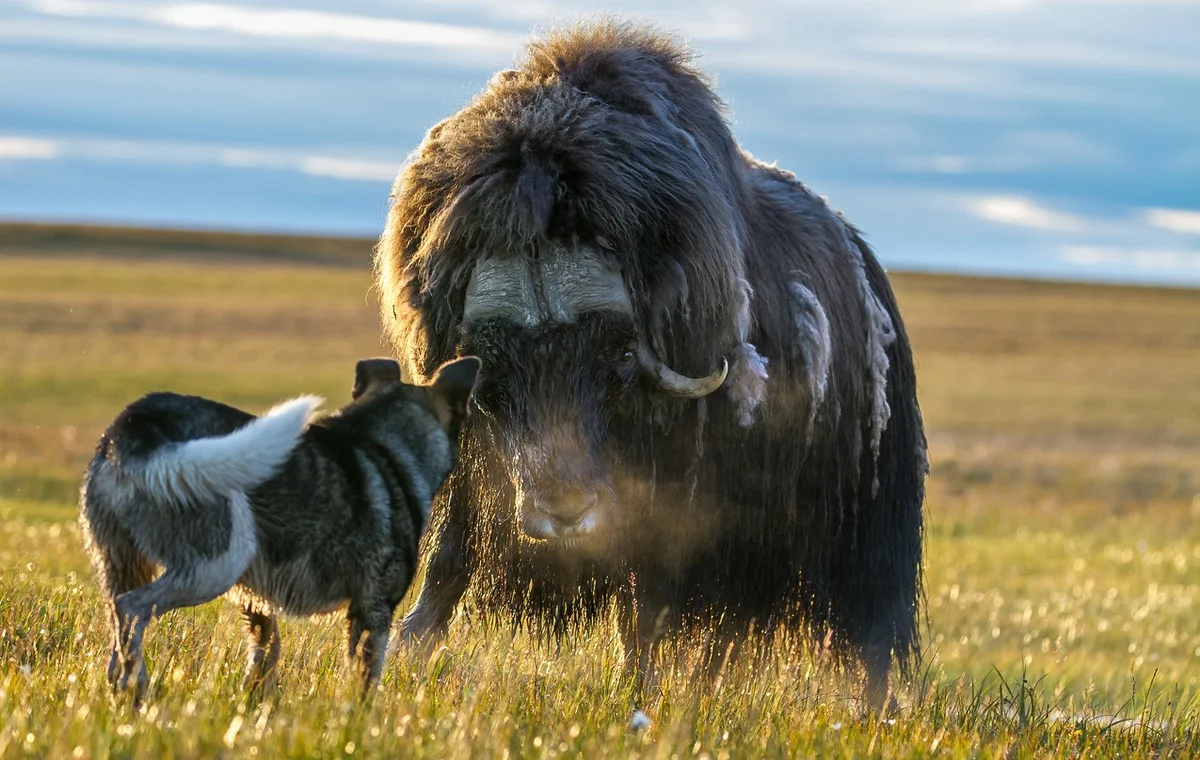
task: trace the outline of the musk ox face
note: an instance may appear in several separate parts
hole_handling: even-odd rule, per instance
[[[644,336],[618,265],[596,247],[559,245],[531,253],[504,253],[479,260],[465,291],[459,352],[479,356],[486,367],[474,399],[509,468],[517,526],[527,538],[539,541],[593,542],[628,516],[621,506],[635,497],[638,480],[625,464],[634,460],[654,394],[697,399],[718,389],[726,377],[726,363],[708,377],[697,379],[681,376],[659,361]]]

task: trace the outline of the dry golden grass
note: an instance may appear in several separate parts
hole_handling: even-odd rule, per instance
[[[0,756],[299,756],[365,754],[428,756],[933,756],[974,757],[1183,754],[1197,748],[1200,649],[1200,292],[895,275],[895,282],[914,344],[933,460],[929,505],[927,661],[917,681],[905,687],[895,723],[859,717],[846,684],[802,651],[776,650],[764,668],[733,667],[717,691],[682,669],[668,676],[648,730],[629,731],[632,692],[618,665],[617,638],[611,624],[555,650],[526,637],[455,622],[446,648],[426,663],[394,653],[381,691],[369,706],[358,706],[341,664],[338,621],[285,623],[283,693],[269,705],[249,710],[235,698],[243,648],[235,611],[226,603],[175,613],[151,631],[149,655],[157,695],[144,715],[108,701],[102,673],[108,634],[73,519],[79,475],[100,430],[127,401],[155,388],[200,393],[254,410],[301,391],[323,393],[333,406],[347,398],[355,359],[385,352],[371,296],[367,241],[320,241],[0,226]]]
[[[894,281],[916,352],[924,410],[935,433],[999,434],[1063,442],[1073,437],[1083,441],[1157,446],[1161,444],[1195,446],[1200,439],[1200,327],[1200,295],[1194,290],[1126,287],[908,275],[898,275]]]

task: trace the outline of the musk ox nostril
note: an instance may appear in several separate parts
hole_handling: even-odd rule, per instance
[[[536,508],[557,522],[564,525],[573,525],[579,522],[598,502],[598,494],[592,490],[567,488],[549,490],[535,500]]]

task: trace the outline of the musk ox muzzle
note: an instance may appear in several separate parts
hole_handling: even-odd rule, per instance
[[[518,488],[517,501],[518,520],[522,534],[536,541],[569,540],[589,537],[612,523],[615,504],[609,493],[602,499],[600,489],[587,486],[544,483],[528,491]]]
[[[510,478],[513,486],[516,523],[524,536],[535,541],[574,540],[601,533],[603,529],[614,524],[618,515],[618,501],[611,470],[596,436],[588,434],[583,425],[560,417],[555,422],[535,412],[525,429],[516,437],[505,436]],[[552,409],[559,413],[572,413],[571,404],[537,404],[543,410]]]

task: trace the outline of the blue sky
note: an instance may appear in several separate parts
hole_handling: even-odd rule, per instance
[[[688,39],[730,106],[736,135],[751,153],[792,170],[863,229],[888,267],[1200,285],[1200,0],[775,0],[634,2],[289,0],[285,3],[147,2],[136,0],[0,0],[0,218],[377,235],[384,219],[389,182],[426,129],[482,89],[492,71],[512,64],[531,32],[600,11],[653,22]]]

